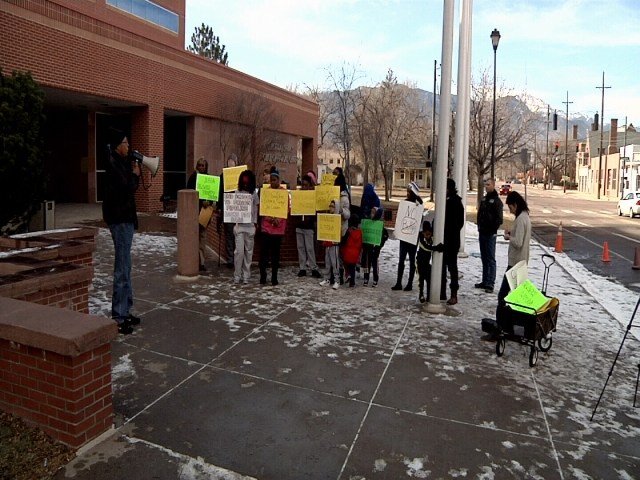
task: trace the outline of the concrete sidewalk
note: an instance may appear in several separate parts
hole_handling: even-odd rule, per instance
[[[561,298],[560,319],[550,352],[540,355],[536,368],[529,368],[529,349],[509,341],[502,358],[496,357],[494,343],[481,341],[480,318],[492,315],[497,297],[473,289],[480,276],[477,240],[468,232],[466,251],[471,255],[458,261],[462,277],[459,304],[443,315],[429,315],[418,301],[416,292],[391,292],[397,261],[397,241],[390,241],[382,252],[380,286],[332,289],[321,288],[315,278],[296,278],[297,268],[284,268],[280,287],[260,286],[255,276],[247,287],[232,284],[232,272],[209,261],[207,274],[188,284],[176,280],[175,237],[165,232],[154,236],[137,234],[134,241],[135,311],[144,319],[133,335],[119,337],[113,344],[115,432],[84,451],[55,478],[93,479],[273,479],[530,478],[640,478],[640,410],[632,407],[637,364],[629,360],[619,362],[593,423],[589,419],[622,337],[621,329],[594,299],[585,303],[582,288],[561,268],[554,269],[549,291]],[[96,269],[91,301],[92,313],[109,315],[113,250],[107,230],[97,236]],[[538,283],[542,278],[541,247],[533,245],[530,276]],[[600,334],[590,322],[610,323],[608,338]],[[582,310],[572,307],[571,295],[582,305]],[[499,276],[506,266],[498,264]]]

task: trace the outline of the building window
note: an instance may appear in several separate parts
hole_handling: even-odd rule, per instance
[[[424,174],[420,173],[418,175],[418,180],[423,180],[423,175]]]
[[[404,180],[405,176],[405,173],[404,172],[400,172],[400,180]]]
[[[179,32],[179,19],[178,15],[148,0],[106,0],[107,4],[132,14],[145,20],[167,29],[175,33]]]
[[[330,159],[329,162],[330,165],[333,165],[334,161],[333,159]]]

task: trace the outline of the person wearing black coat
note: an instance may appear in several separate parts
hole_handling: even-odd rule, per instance
[[[483,289],[488,293],[493,292],[496,275],[496,261],[495,256],[496,246],[497,230],[503,222],[503,204],[495,188],[495,181],[492,179],[487,179],[484,183],[486,191],[486,195],[482,198],[477,216],[477,223],[479,235],[479,242],[482,264],[482,281],[475,284],[475,288]]]
[[[454,180],[450,178],[447,181],[447,195],[445,211],[444,240],[444,246],[441,287],[441,300],[446,300],[446,271],[449,270],[451,295],[447,303],[449,305],[454,305],[458,303],[457,294],[459,288],[457,258],[460,247],[460,233],[465,221],[465,213],[461,198],[457,193],[456,185]]]
[[[138,187],[141,172],[139,164],[131,160],[129,156],[129,142],[125,132],[112,128],[109,132],[110,157],[106,165],[106,177],[104,198],[102,206],[103,218],[110,231],[114,245],[115,256],[114,261],[114,273],[111,315],[118,325],[119,332],[123,334],[129,334],[133,332],[132,325],[140,324],[140,319],[132,315],[130,311],[133,304],[133,295],[131,275],[132,266],[131,253],[134,232],[138,226],[138,222],[135,198],[135,193]]]

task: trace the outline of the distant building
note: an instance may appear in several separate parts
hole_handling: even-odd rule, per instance
[[[176,196],[176,192],[184,187],[197,159],[202,156],[209,160],[209,174],[220,174],[225,158],[233,154],[258,173],[273,165],[279,168],[283,180],[294,186],[299,171],[316,167],[318,103],[185,50],[185,0],[90,0],[0,0],[0,66],[5,75],[15,71],[29,71],[45,91],[45,135],[46,167],[50,178],[48,199],[63,202],[93,203],[101,201],[108,127],[117,126],[130,134],[131,146],[148,156],[161,157],[159,174],[153,179],[145,172],[145,188],[138,189],[138,210],[149,212],[160,210],[162,195]],[[229,62],[233,64],[232,48]]]

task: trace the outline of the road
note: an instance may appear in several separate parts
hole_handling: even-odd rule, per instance
[[[527,200],[530,210],[534,238],[543,244],[554,247],[560,224],[563,228],[563,250],[572,259],[581,263],[590,271],[598,275],[614,279],[628,287],[640,286],[640,270],[633,270],[636,248],[640,248],[640,218],[618,217],[616,210],[616,199],[595,200],[575,192],[563,193],[561,189],[548,191],[527,186]],[[603,262],[604,246],[607,241],[610,262]],[[524,195],[524,185],[514,185],[515,189]]]

